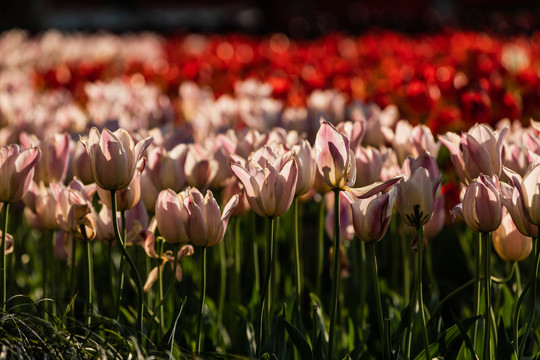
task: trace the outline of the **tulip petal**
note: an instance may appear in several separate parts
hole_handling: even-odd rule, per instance
[[[361,199],[370,197],[386,189],[396,183],[404,177],[401,176],[397,176],[385,181],[380,181],[373,183],[373,184],[358,188],[345,188],[345,190],[351,193],[356,197]]]

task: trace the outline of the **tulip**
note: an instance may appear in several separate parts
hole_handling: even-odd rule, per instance
[[[3,146],[0,150],[0,202],[5,203],[11,203],[21,200],[28,190],[34,174],[34,170],[37,163],[41,156],[41,152],[39,148],[31,148],[21,151],[19,145]]]
[[[354,154],[350,148],[349,140],[345,135],[340,133],[330,122],[323,121],[317,134],[315,145],[315,157],[318,169],[327,185],[334,189],[342,189],[355,183],[356,170],[355,168],[356,164]]]
[[[518,176],[514,176],[514,185],[516,186],[522,197],[526,212],[527,217],[530,222],[535,225],[540,225],[540,188],[538,185],[540,182],[540,162],[533,162],[530,163],[527,171],[523,177],[521,184],[520,184]]]
[[[225,206],[221,215],[218,203],[214,198],[212,192],[208,190],[204,197],[195,187],[188,189],[188,198],[185,202],[188,215],[188,220],[186,228],[186,232],[187,236],[194,245],[201,247],[212,247],[220,243],[225,233],[228,222],[234,208],[238,203],[239,197],[236,195],[231,198]]]
[[[138,204],[141,197],[141,172],[144,170],[145,162],[143,158],[139,163],[132,179],[128,186],[116,192],[117,210],[120,211],[125,211],[134,207]],[[105,190],[100,187],[97,187],[97,193],[101,201],[107,208],[112,209],[112,203],[110,191]]]
[[[134,244],[142,240],[141,233],[145,231],[148,227],[148,216],[143,203],[139,202],[136,206],[130,209],[125,212],[126,227],[127,231],[126,236],[126,245]],[[96,239],[107,243],[116,242],[112,221],[113,221],[111,209],[106,206],[102,206],[96,218],[96,226],[97,228]],[[117,215],[117,221],[121,221],[121,217]]]
[[[204,305],[206,289],[206,251],[207,247],[212,247],[218,244],[222,240],[225,233],[228,222],[234,208],[238,203],[239,199],[238,195],[233,196],[225,206],[222,214],[217,202],[214,198],[212,192],[208,190],[204,197],[196,188],[187,188],[188,198],[184,201],[188,215],[188,220],[185,229],[188,237],[193,244],[202,248],[202,259],[201,263],[202,283],[201,289],[202,293],[200,301],[199,320],[197,334],[197,353],[200,353],[201,347],[201,339],[202,313]]]
[[[315,160],[313,156],[312,148],[307,140],[302,140],[299,144],[292,146],[292,150],[295,158],[298,169],[298,178],[296,186],[295,195],[299,196],[307,193],[311,188],[314,182],[315,178],[316,167]]]
[[[352,212],[352,220],[356,236],[361,240],[367,242],[375,242],[380,241],[386,232],[389,225],[396,196],[395,191],[395,187],[391,190],[383,195],[375,195],[365,199],[356,199],[351,196],[347,196]]]
[[[1,228],[2,234],[2,248],[0,256],[0,274],[1,284],[0,288],[1,292],[0,299],[5,305],[6,297],[6,284],[7,280],[6,261],[6,253],[7,245],[9,204],[22,199],[28,190],[34,174],[34,169],[41,155],[39,148],[32,148],[21,151],[18,145],[10,145],[0,148],[0,203],[2,203],[4,215]]]
[[[37,163],[34,175],[34,179],[37,183],[42,182],[46,185],[52,182],[57,182],[61,183],[65,180],[68,168],[71,150],[71,141],[68,133],[60,134],[56,134],[52,139],[40,141],[35,135],[30,135],[25,133],[21,133],[20,138],[21,143],[24,147],[29,148],[33,146],[38,146],[41,150],[41,161]]]
[[[63,185],[51,182],[47,188],[42,182],[39,185],[34,182],[32,182],[23,200],[26,206],[24,212],[31,226],[35,228],[47,230],[58,230],[59,226],[56,220],[55,212],[57,199],[62,189]]]
[[[512,218],[515,225],[519,232],[528,237],[538,237],[538,226],[530,222],[528,218],[528,212],[523,201],[523,197],[518,189],[521,187],[521,177],[514,173],[513,177],[515,186],[510,185],[502,182],[500,184],[501,200],[504,206]]]
[[[170,151],[165,150],[164,148],[158,147],[150,151],[148,158],[148,171],[155,187],[161,191],[169,188],[176,192],[180,191],[185,186],[185,174],[184,169],[188,148],[186,144],[179,144]]]
[[[273,218],[284,214],[290,207],[295,195],[298,172],[296,161],[290,151],[278,156],[267,145],[259,150],[268,153],[268,159],[258,155],[257,151],[250,160],[246,163],[239,157],[233,157],[234,161],[231,165],[232,170],[244,186],[249,203],[252,209],[260,216]],[[255,160],[259,159],[262,165]]]
[[[384,157],[378,149],[369,146],[366,147],[358,146],[355,153],[357,175],[356,176],[355,187],[365,186],[381,179],[381,172],[383,167]]]
[[[180,244],[187,243],[189,240],[186,230],[188,219],[188,213],[186,207],[189,194],[188,190],[185,190],[177,194],[173,191],[169,189],[160,192],[157,199],[155,209],[155,215],[159,231],[166,241],[172,244]]]
[[[469,228],[475,232],[488,233],[496,230],[500,225],[502,218],[502,204],[499,193],[497,176],[491,177],[482,174],[478,179],[469,184],[464,194],[462,203],[456,206],[453,211],[457,216],[463,218]]]
[[[56,219],[60,227],[69,233],[74,237],[78,239],[87,241],[95,238],[97,230],[95,216],[91,203],[85,195],[79,191],[71,188],[65,188],[59,194],[56,206]]]
[[[521,261],[528,257],[532,250],[532,240],[531,238],[520,233],[513,221],[509,213],[506,213],[503,217],[500,227],[493,234],[493,245],[498,255],[505,261]]]
[[[439,136],[439,140],[447,147],[450,152],[452,162],[461,181],[466,184],[470,183],[473,179],[477,178],[480,174],[501,176],[502,166],[502,145],[508,130],[508,126],[500,131],[493,131],[488,125],[482,124],[475,124],[468,132],[461,135],[461,137],[453,133],[446,133],[445,135]]]
[[[422,167],[417,167],[409,178],[401,182],[398,187],[397,198],[397,205],[398,211],[407,225],[418,227],[426,224],[430,219],[433,213],[435,197],[437,189],[440,183],[440,177],[438,181],[433,181],[428,170]]]
[[[94,178],[89,157],[85,147],[81,142],[77,142],[74,149],[71,160],[71,169],[73,176],[77,178],[84,184],[89,184],[95,182]]]
[[[88,153],[90,160],[92,172],[98,186],[105,190],[113,191],[125,189],[132,180],[142,154],[152,141],[152,137],[149,137],[135,144],[132,138],[127,131],[123,129],[119,129],[113,132],[105,128],[100,135],[97,128],[93,127],[90,131],[88,138],[80,138]]]
[[[491,325],[490,320],[491,298],[490,294],[491,284],[490,276],[491,276],[490,266],[491,260],[490,256],[491,250],[491,243],[489,239],[489,233],[496,230],[501,223],[502,217],[502,204],[499,193],[498,177],[494,175],[492,177],[482,174],[479,177],[469,184],[464,194],[462,203],[457,205],[452,211],[459,217],[463,218],[469,228],[473,231],[481,233],[480,238],[481,240],[479,253],[483,255],[484,271],[483,269],[484,283],[484,297],[485,301],[484,322],[484,331],[485,335],[484,344],[484,352],[486,360],[490,358],[490,345],[489,334]],[[478,309],[479,300],[480,296],[477,292],[476,309]],[[479,287],[480,275],[478,272],[476,278]],[[477,268],[479,269],[480,260],[477,256]]]
[[[347,196],[351,207],[354,230],[357,237],[368,244],[371,259],[373,280],[375,293],[381,343],[385,343],[385,334],[382,307],[378,277],[378,273],[375,248],[374,243],[381,240],[388,228],[392,213],[395,197],[395,188],[392,189],[383,195],[375,195],[369,198],[363,199],[356,199],[350,195]]]

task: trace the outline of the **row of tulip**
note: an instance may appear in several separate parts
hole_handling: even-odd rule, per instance
[[[132,86],[137,92],[144,91],[148,100],[130,104],[143,113],[149,102],[157,101],[162,112],[173,110],[188,121],[192,114],[177,107],[179,101],[193,101],[193,92],[188,89],[177,91],[181,83],[192,82],[203,88],[209,88],[217,97],[234,93],[238,97],[273,99],[260,106],[269,119],[281,111],[305,107],[326,112],[337,121],[344,120],[343,104],[352,99],[376,103],[382,107],[392,104],[399,106],[402,115],[414,123],[426,123],[436,132],[460,130],[477,122],[493,124],[501,118],[537,118],[540,112],[538,105],[538,55],[540,51],[538,35],[505,37],[476,32],[450,31],[433,35],[411,36],[385,31],[368,33],[357,37],[335,33],[312,41],[296,42],[281,33],[260,38],[237,35],[189,35],[165,38],[154,34],[130,34],[119,36],[109,34],[87,35],[66,35],[54,30],[31,38],[20,30],[1,34],[0,49],[6,55],[0,62],[4,75],[1,84],[20,86],[26,82],[33,89],[67,89],[77,105],[91,103],[92,115],[99,122],[105,105],[95,104],[104,92],[112,92],[118,105],[114,108],[119,112],[133,99]],[[121,78],[131,85],[122,90],[118,84],[110,88],[99,85]],[[262,87],[242,86],[241,82],[251,78],[266,85]],[[169,105],[155,93],[168,95]],[[89,88],[89,82],[98,86]]]
[[[344,335],[339,283],[346,270],[351,238],[355,236],[370,250],[376,311],[369,310],[370,317],[377,317],[379,338],[363,333],[369,356],[409,358],[422,343],[421,357],[429,359],[443,351],[428,329],[422,287],[426,238],[435,236],[445,224],[445,208],[441,188],[442,175],[436,160],[442,142],[448,150],[454,171],[462,186],[461,202],[451,211],[481,237],[474,257],[476,290],[472,322],[477,323],[462,348],[488,359],[504,340],[492,330],[497,320],[491,317],[493,287],[492,282],[491,232],[495,234],[492,244],[503,259],[516,262],[527,257],[534,246],[534,258],[527,287],[521,291],[520,279],[506,289],[516,295],[511,302],[511,350],[519,356],[537,351],[537,345],[526,347],[534,322],[539,256],[537,242],[539,221],[537,212],[540,141],[536,123],[525,129],[517,121],[496,131],[485,125],[476,125],[460,136],[451,132],[435,137],[425,125],[411,126],[405,119],[385,127],[380,118],[357,118],[336,124],[321,120],[313,145],[297,132],[276,128],[267,133],[247,129],[216,134],[208,133],[204,142],[188,142],[182,133],[163,134],[168,128],[142,130],[132,135],[125,130],[91,129],[87,137],[81,137],[78,152],[67,134],[46,138],[20,133],[20,145],[4,146],[1,151],[0,200],[3,205],[2,240],[2,301],[7,305],[9,264],[5,257],[19,242],[8,235],[9,205],[24,199],[26,220],[33,229],[56,232],[57,254],[71,265],[70,284],[76,280],[77,242],[85,244],[87,270],[84,317],[90,327],[98,314],[108,310],[94,300],[94,292],[108,292],[103,286],[94,286],[93,239],[103,240],[111,253],[115,244],[121,252],[118,268],[112,260],[108,276],[119,278],[110,282],[112,316],[120,319],[124,290],[123,260],[129,263],[138,299],[128,301],[137,319],[134,323],[139,343],[144,344],[143,335],[158,336],[165,334],[164,264],[171,263],[175,278],[182,279],[180,260],[200,249],[200,280],[197,331],[184,336],[192,341],[195,354],[203,351],[208,248],[221,244],[231,215],[237,224],[250,210],[268,220],[264,276],[255,275],[252,285],[257,305],[246,318],[255,333],[251,348],[253,354],[278,353],[273,314],[291,294],[279,294],[280,271],[276,261],[279,238],[278,222],[293,205],[294,261],[294,315],[282,321],[303,359],[320,350],[330,358],[354,351],[335,338],[337,333]],[[324,194],[328,209],[328,235],[334,239],[331,279],[332,289],[330,297],[318,285],[314,294],[322,296],[329,311],[328,324],[316,327],[313,339],[301,333],[305,266],[300,244],[306,252],[306,238],[300,243],[300,229],[308,224],[297,223],[299,202],[309,203]],[[416,230],[416,264],[412,294],[408,246],[401,253],[404,275],[399,306],[388,305],[386,315],[381,301],[375,244],[385,236],[396,208],[402,223]],[[234,267],[251,266],[259,272],[257,242],[239,227],[235,229]],[[137,263],[126,245],[142,246],[149,257],[159,262],[152,270]],[[47,282],[51,258],[44,250],[42,295],[47,296],[52,285]],[[157,283],[155,315],[144,295]],[[368,146],[375,123],[383,141],[378,147]],[[323,277],[324,250],[317,252],[317,277]],[[399,322],[401,341],[391,341],[390,334]],[[251,257],[241,250],[241,242],[252,248],[252,265],[245,262]],[[360,324],[366,324],[365,303],[360,304]],[[451,326],[439,331],[443,340],[456,328]],[[150,335],[153,322],[159,325],[161,333]],[[328,330],[326,351],[316,349],[317,341],[325,349],[326,325]],[[530,301],[528,311],[520,313],[523,301]],[[221,194],[222,211],[212,192]],[[76,284],[64,291],[73,297]],[[431,273],[430,286],[436,286],[436,280]],[[139,274],[147,271],[145,285]],[[24,227],[24,221],[17,221],[15,228]],[[417,317],[422,331],[413,326]],[[391,313],[401,312],[401,321]],[[233,352],[244,352],[233,344]],[[236,291],[242,292],[239,277]],[[366,273],[362,272],[360,281],[366,281]],[[230,307],[242,305],[240,299]],[[529,321],[520,327],[521,318]],[[319,247],[325,248],[321,235]],[[156,214],[149,223],[148,214]]]

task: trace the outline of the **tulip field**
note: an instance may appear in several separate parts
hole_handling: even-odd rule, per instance
[[[152,33],[112,34],[61,33],[53,30],[33,35],[16,29],[0,34],[0,226],[2,249],[0,259],[0,359],[352,359],[540,359],[539,231],[540,221],[540,34],[502,36],[481,32],[449,30],[438,33],[409,35],[381,30],[353,36],[336,32],[317,39],[296,41],[280,33],[262,36],[191,34],[163,36]]]

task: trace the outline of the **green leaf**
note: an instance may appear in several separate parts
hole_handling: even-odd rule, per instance
[[[502,317],[501,317],[498,328],[498,340],[496,356],[497,359],[513,359],[517,358],[512,344],[508,336],[504,326],[504,321]]]
[[[326,360],[327,358],[325,354],[325,344],[323,343],[322,334],[323,333],[319,332],[315,345],[313,349],[313,359],[316,360]]]
[[[295,327],[288,321],[284,320],[285,327],[293,343],[297,349],[299,353],[302,360],[312,360],[313,358],[312,351],[308,343],[296,327]]]
[[[468,328],[473,324],[474,324],[479,317],[475,316],[476,317],[469,318],[460,323],[458,319],[455,319],[457,323],[446,330],[439,338],[435,343],[430,344],[429,348],[431,356],[438,354],[442,355],[446,353],[453,347],[457,340],[462,339],[467,342],[470,343],[466,330]],[[425,360],[425,352],[421,351],[414,360]]]
[[[180,305],[173,318],[174,319],[169,329],[163,337],[160,342],[158,346],[159,349],[163,349],[168,348],[172,355],[177,324],[179,320],[186,302],[187,297],[185,297],[181,300]]]
[[[265,342],[262,348],[262,351],[260,351],[264,354],[265,353],[273,354],[275,350],[275,337],[272,333]]]

